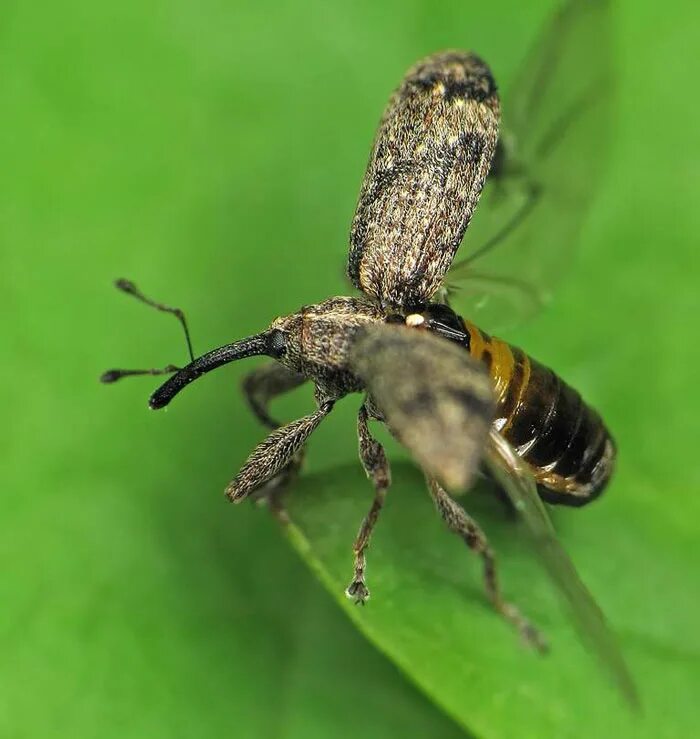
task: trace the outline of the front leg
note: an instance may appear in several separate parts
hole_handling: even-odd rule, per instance
[[[270,415],[269,406],[271,401],[276,397],[297,388],[307,380],[305,376],[290,370],[275,360],[264,364],[245,376],[242,385],[244,395],[252,411],[258,420],[269,429],[274,430],[280,428],[282,424]],[[262,497],[269,499],[276,497],[278,493],[282,492],[297,475],[302,465],[304,457],[304,447],[302,446],[283,469],[267,482],[259,492]]]
[[[292,390],[304,383],[307,379],[304,375],[291,371],[277,361],[271,361],[262,365],[245,376],[242,385],[244,395],[254,415],[266,426],[272,430],[279,428],[282,424],[270,416],[269,409],[270,402],[276,397]]]
[[[372,482],[375,488],[375,496],[371,507],[363,521],[353,546],[354,558],[354,573],[352,581],[346,590],[346,595],[359,604],[364,604],[371,594],[365,583],[365,574],[366,564],[365,551],[369,544],[372,532],[384,503],[387,491],[391,481],[390,468],[382,445],[373,438],[368,427],[369,414],[365,402],[359,410],[357,424],[359,443],[359,453],[362,464],[368,477]]]
[[[323,400],[315,412],[274,431],[261,443],[256,447],[232,482],[226,487],[225,494],[233,502],[239,502],[244,499],[252,492],[274,478],[288,465],[323,419],[333,409],[334,400]]]

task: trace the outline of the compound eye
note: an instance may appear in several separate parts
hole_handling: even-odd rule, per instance
[[[284,333],[277,329],[273,329],[268,336],[268,347],[269,355],[278,359],[284,356],[287,348],[286,343],[286,338]]]

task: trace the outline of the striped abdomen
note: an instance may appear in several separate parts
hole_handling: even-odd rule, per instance
[[[615,455],[615,445],[599,414],[582,400],[580,394],[549,369],[534,360],[519,349],[484,333],[471,323],[464,321],[464,326],[470,337],[469,348],[471,355],[487,364],[494,383],[498,405],[495,427],[529,465],[536,479],[541,497],[548,502],[582,506],[597,496],[604,488],[612,473]]]

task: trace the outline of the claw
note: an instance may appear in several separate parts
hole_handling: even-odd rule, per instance
[[[363,581],[359,580],[354,580],[346,589],[345,593],[348,598],[354,601],[355,605],[364,605],[370,597],[370,592]]]

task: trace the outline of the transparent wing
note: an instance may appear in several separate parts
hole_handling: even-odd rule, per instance
[[[538,495],[534,480],[517,454],[500,435],[492,430],[486,456],[486,461],[490,471],[498,481],[525,522],[543,564],[556,588],[569,607],[575,624],[584,641],[591,649],[630,705],[638,708],[639,700],[636,687],[615,639],[606,622],[604,615],[578,574],[572,562],[558,541],[545,507]]]
[[[481,198],[461,248],[462,258],[454,263],[446,279],[447,295],[451,306],[468,317],[476,317],[489,330],[511,324],[532,313],[547,302],[572,253],[608,159],[613,91],[610,3],[606,0],[569,0],[555,16],[517,74],[515,82],[502,96],[503,122],[498,152]]]
[[[461,491],[467,488],[479,466],[495,411],[492,382],[483,364],[473,359],[463,347],[419,329],[396,325],[381,324],[367,327],[356,343],[350,360],[353,370],[365,383],[371,399],[392,432],[412,454],[423,468],[451,490]]]

